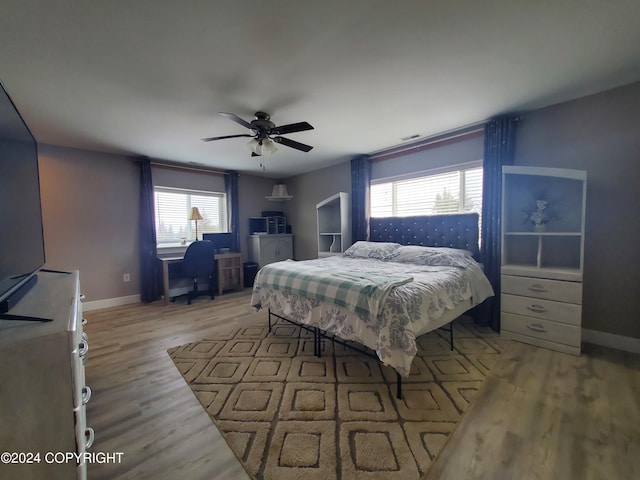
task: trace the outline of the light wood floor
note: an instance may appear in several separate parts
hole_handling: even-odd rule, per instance
[[[429,473],[427,479],[640,479],[640,356],[588,345],[580,358],[512,342],[503,355]],[[87,312],[90,351],[86,366],[87,382],[94,392],[87,411],[88,423],[97,432],[92,452],[124,452],[120,464],[90,464],[89,479],[244,479],[248,477],[166,354],[168,348],[204,338],[214,326],[232,322],[240,324],[249,317],[266,319],[265,312],[255,313],[249,306],[249,291],[222,295],[212,302],[206,297],[198,298],[190,307],[182,303],[165,306],[160,302]]]

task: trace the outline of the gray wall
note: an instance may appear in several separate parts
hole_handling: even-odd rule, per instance
[[[46,268],[80,271],[82,289],[88,301],[104,300],[140,294],[139,259],[139,167],[128,157],[39,144],[39,160],[46,258]],[[243,257],[247,259],[248,216],[259,216],[261,211],[274,208],[273,203],[264,198],[272,192],[274,180],[242,174],[239,179],[240,234]],[[201,189],[224,189],[224,181],[222,177],[153,168],[154,183]],[[123,273],[130,273],[131,281],[126,284],[123,280]]]
[[[640,82],[631,85],[535,111],[525,115],[518,131],[516,150],[516,164],[578,169],[587,171],[587,198],[585,244],[583,328],[636,338],[640,337],[640,305],[636,298],[640,290],[640,194]]]
[[[47,268],[66,270],[79,270],[83,292],[89,301],[139,294],[138,216],[139,190],[139,176],[137,167],[132,160],[126,157],[44,145],[39,145],[39,160],[45,246]],[[123,273],[131,273],[130,283],[123,283]]]
[[[294,257],[298,260],[317,258],[317,229],[316,204],[334,194],[340,192],[351,193],[350,163],[346,162],[306,174],[288,178],[286,182],[288,193],[294,197],[287,207],[288,222],[291,223],[294,236]]]

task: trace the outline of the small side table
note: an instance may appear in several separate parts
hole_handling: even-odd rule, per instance
[[[215,254],[215,258],[218,263],[218,294],[221,295],[224,290],[232,289],[237,290],[243,290],[244,288],[243,270],[242,265],[241,253],[236,252],[232,253]]]

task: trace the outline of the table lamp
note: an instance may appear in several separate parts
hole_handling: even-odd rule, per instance
[[[195,220],[196,231],[195,238],[196,242],[198,239],[198,229],[197,224],[198,220],[202,220],[203,218],[200,213],[197,207],[192,207],[191,212],[189,218],[189,220]]]

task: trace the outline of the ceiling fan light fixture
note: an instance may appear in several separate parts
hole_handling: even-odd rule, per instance
[[[247,145],[252,152],[259,156],[270,155],[274,153],[278,150],[275,144],[272,140],[268,138],[262,139],[253,138]]]
[[[254,153],[258,155],[259,155],[257,151],[260,146],[258,141],[256,138],[252,138],[247,144],[248,148]]]
[[[265,154],[269,155],[275,153],[278,149],[273,141],[269,138],[263,140],[262,145],[262,149],[263,155]]]

